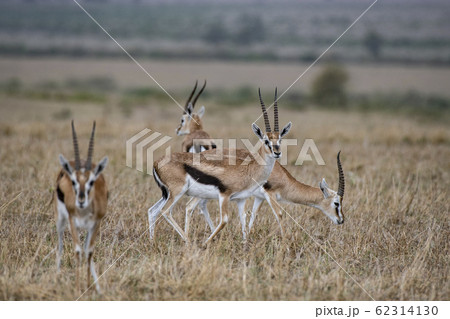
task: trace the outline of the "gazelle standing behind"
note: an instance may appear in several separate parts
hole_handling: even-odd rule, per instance
[[[203,92],[206,86],[206,79],[204,84],[193,100],[192,100],[198,85],[198,81],[196,81],[194,88],[190,94],[185,104],[185,109],[179,125],[176,130],[176,134],[179,136],[185,136],[182,143],[182,152],[200,153],[202,151],[216,148],[215,144],[208,133],[203,130],[202,118],[205,112],[205,106],[201,107],[198,113],[193,112],[196,103],[198,99]],[[200,206],[200,212],[202,213],[207,210],[207,201],[197,199],[193,199],[189,205]],[[211,231],[214,231],[215,227],[210,217],[209,212],[207,215],[203,215]],[[189,226],[189,219],[186,217],[185,224],[185,232],[187,233]],[[194,211],[188,208],[186,208],[191,212]]]
[[[176,134],[180,136],[184,135],[185,137],[182,143],[182,152],[189,152],[198,153],[202,151],[211,149],[216,147],[209,134],[203,130],[203,127],[201,119],[205,112],[205,108],[203,105],[197,113],[192,112],[198,99],[203,92],[206,86],[206,79],[203,86],[193,100],[192,99],[197,88],[198,82],[197,80],[194,88],[185,104],[185,109],[183,115],[182,115],[180,124],[176,130]]]
[[[88,153],[86,161],[81,161],[80,156],[77,137],[73,121],[72,122],[72,131],[75,160],[69,162],[63,155],[59,155],[59,160],[62,168],[57,178],[55,195],[55,210],[58,238],[57,261],[57,269],[60,270],[61,258],[63,250],[63,240],[64,232],[68,221],[75,252],[75,256],[77,264],[76,275],[76,281],[78,291],[79,289],[79,270],[82,258],[82,250],[78,233],[78,229],[85,229],[88,233],[85,241],[84,250],[87,261],[87,287],[90,288],[90,280],[91,274],[94,280],[97,292],[100,292],[100,288],[94,265],[93,257],[94,243],[99,231],[101,221],[107,211],[107,199],[108,195],[107,186],[102,172],[105,168],[108,162],[108,158],[104,157],[97,166],[92,161],[94,146],[95,122],[94,122],[90,139]]]
[[[220,221],[218,226],[204,243],[206,245],[221,231],[228,221],[228,208],[230,200],[242,200],[250,197],[255,190],[267,181],[277,159],[281,157],[281,138],[287,134],[291,127],[289,122],[279,133],[278,126],[278,108],[274,105],[275,123],[274,133],[271,130],[267,113],[265,106],[260,96],[261,107],[263,112],[266,129],[265,135],[255,123],[251,126],[254,132],[263,144],[259,151],[259,155],[264,160],[262,165],[255,158],[258,154],[253,154],[246,150],[239,150],[240,156],[234,156],[234,163],[229,162],[231,155],[223,155],[222,160],[213,160],[204,155],[214,154],[216,150],[211,150],[200,153],[200,159],[201,165],[195,165],[192,154],[184,153],[175,153],[171,155],[169,161],[164,157],[154,162],[153,174],[156,182],[162,192],[162,198],[148,210],[151,239],[153,232],[153,226],[158,215],[162,212],[166,214],[168,209],[169,213],[166,218],[181,236],[186,240],[186,235],[171,215],[173,207],[183,195],[187,195],[204,199],[219,199]],[[242,160],[243,153],[247,154],[246,160]],[[229,154],[229,150],[224,150],[224,154]],[[165,165],[158,165],[164,161]]]

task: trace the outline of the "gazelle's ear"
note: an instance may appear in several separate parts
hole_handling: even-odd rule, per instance
[[[280,136],[280,137],[284,137],[290,130],[292,126],[292,124],[290,121],[282,130]]]
[[[328,189],[329,187],[326,182],[324,178],[323,178],[321,182],[320,181],[319,186],[323,194],[325,199],[329,197],[330,196],[328,192]]]
[[[205,108],[203,105],[198,112],[197,114],[200,119],[202,118],[205,112]]]
[[[264,140],[264,135],[261,130],[257,125],[258,124],[254,123],[252,125],[252,129],[255,134],[260,140]]]
[[[99,163],[95,168],[94,171],[93,171],[96,178],[99,176],[106,167],[108,163],[108,158],[106,155]]]
[[[191,102],[189,104],[188,103],[187,112],[190,116],[192,114],[194,106],[193,108],[193,106]]]
[[[74,170],[69,163],[65,157],[61,154],[59,156],[59,160],[62,167],[66,173],[70,176],[74,171]]]

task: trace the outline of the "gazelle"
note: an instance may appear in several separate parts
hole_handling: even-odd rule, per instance
[[[216,148],[215,144],[208,133],[203,130],[202,118],[205,112],[205,106],[201,107],[198,113],[193,112],[196,103],[198,99],[203,92],[206,86],[206,79],[204,84],[192,101],[194,95],[198,85],[198,81],[196,81],[194,88],[190,94],[185,104],[185,109],[179,125],[176,130],[176,134],[179,136],[185,136],[182,143],[182,152],[198,153],[205,150]],[[193,199],[192,204],[200,206],[200,212],[207,211],[207,206],[206,208],[207,201],[197,199]],[[204,217],[211,231],[214,231],[215,227],[208,212]],[[189,226],[188,221],[186,219],[185,228],[186,233]]]
[[[276,202],[282,202],[307,205],[318,209],[331,219],[334,224],[340,224],[344,223],[344,216],[342,208],[342,203],[344,194],[345,184],[344,174],[340,159],[340,151],[337,156],[337,163],[339,178],[339,184],[337,192],[331,189],[323,178],[318,187],[313,187],[302,183],[297,180],[282,166],[278,163],[276,163],[269,179],[264,185],[264,191],[257,189],[253,194],[255,198],[248,230],[250,232],[256,217],[258,211],[266,197],[263,192],[268,193],[272,201],[277,203],[275,206],[282,207]],[[283,209],[279,208],[278,214],[281,219]],[[242,210],[239,214],[245,214]],[[270,205],[272,209],[274,205]]]
[[[184,153],[174,153],[168,158],[162,158],[154,162],[153,174],[156,182],[162,192],[162,198],[148,210],[151,239],[153,235],[153,225],[161,211],[165,214],[170,211],[166,218],[185,241],[186,235],[171,215],[173,207],[183,195],[187,195],[204,199],[219,199],[220,217],[219,224],[209,237],[204,244],[208,244],[223,228],[228,221],[228,206],[230,200],[242,200],[251,196],[255,189],[266,183],[277,159],[282,156],[280,146],[282,137],[288,133],[292,125],[290,121],[280,132],[278,128],[278,106],[274,104],[274,132],[271,131],[270,125],[266,109],[259,92],[260,102],[264,118],[266,130],[265,135],[255,123],[251,124],[253,131],[264,145],[259,150],[259,154],[254,154],[246,150],[236,150],[238,156],[225,155],[219,160],[212,160],[205,155],[216,154],[214,149],[200,153],[200,159],[201,165],[195,165],[192,154]],[[258,163],[255,156],[260,156],[263,160],[263,164]],[[230,163],[230,157],[233,157],[234,162]],[[224,153],[229,154],[229,150],[224,150]],[[164,161],[165,165],[160,165]]]
[[[206,79],[203,86],[193,100],[192,99],[197,88],[198,82],[197,80],[196,83],[189,97],[185,104],[184,114],[182,115],[180,124],[176,130],[176,134],[180,136],[185,135],[185,137],[182,143],[182,152],[189,152],[198,153],[204,150],[215,148],[216,146],[208,133],[204,131],[201,119],[205,112],[205,108],[203,105],[197,113],[192,112],[198,99],[203,92],[206,86]]]
[[[63,155],[59,155],[59,160],[62,168],[56,180],[55,203],[55,212],[58,237],[57,262],[57,268],[59,273],[61,261],[61,257],[63,250],[63,236],[68,221],[75,252],[75,257],[77,262],[76,279],[77,288],[79,291],[79,269],[81,264],[82,252],[78,230],[83,229],[87,230],[87,236],[85,241],[84,250],[87,261],[87,287],[90,288],[90,281],[91,273],[95,283],[96,289],[100,294],[100,289],[93,259],[94,243],[99,231],[101,221],[107,211],[107,202],[108,194],[106,182],[102,173],[108,162],[108,157],[105,156],[96,166],[92,161],[94,146],[95,120],[93,124],[86,161],[81,161],[79,150],[77,137],[73,121],[72,122],[72,134],[75,160],[69,162]]]
[[[337,162],[339,177],[339,186],[337,192],[329,188],[324,178],[320,183],[318,188],[307,185],[297,180],[279,163],[275,162],[272,172],[267,182],[260,188],[255,189],[252,195],[255,198],[248,228],[246,226],[245,201],[237,201],[244,241],[250,232],[258,212],[263,202],[267,201],[271,209],[275,216],[282,232],[282,227],[279,221],[282,217],[282,209],[279,203],[281,202],[307,205],[318,209],[331,219],[334,224],[342,224],[344,221],[342,206],[345,184],[344,175],[340,159],[340,151],[337,156]],[[196,202],[187,206],[186,216],[187,224],[189,224],[189,219],[192,214],[192,210],[196,208]],[[207,219],[210,218],[208,210],[204,206],[200,206],[201,212]]]

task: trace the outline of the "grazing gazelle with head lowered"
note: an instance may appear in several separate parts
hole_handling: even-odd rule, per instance
[[[100,289],[93,259],[93,252],[95,240],[98,234],[100,226],[100,222],[105,215],[107,210],[107,199],[108,195],[107,186],[102,172],[105,168],[108,162],[108,158],[104,157],[96,166],[92,161],[94,146],[95,122],[94,122],[90,139],[88,153],[86,161],[82,161],[80,158],[77,136],[75,130],[73,120],[72,122],[72,131],[75,160],[69,162],[63,155],[59,155],[59,160],[62,168],[57,178],[55,195],[56,201],[55,209],[58,237],[57,262],[57,267],[59,272],[63,247],[63,235],[68,221],[75,251],[75,256],[77,263],[76,275],[77,289],[79,289],[79,269],[81,264],[82,254],[82,250],[78,230],[83,229],[87,230],[87,236],[85,241],[84,250],[87,260],[87,287],[89,287],[91,274],[94,280],[97,291],[100,292]]]
[[[206,79],[204,84],[192,101],[192,99],[197,88],[198,82],[197,80],[196,83],[185,105],[184,115],[182,115],[180,124],[176,130],[176,134],[180,136],[185,135],[185,137],[182,143],[182,152],[189,152],[198,153],[202,151],[211,149],[216,147],[209,134],[203,130],[202,120],[201,119],[205,112],[205,108],[203,105],[197,113],[192,112],[198,99],[203,92],[206,86]]]
[[[281,218],[282,214],[282,210],[278,202],[282,202],[307,205],[318,209],[324,213],[335,224],[344,224],[344,216],[342,207],[345,185],[344,173],[340,159],[340,151],[337,156],[337,163],[339,178],[338,192],[330,189],[324,178],[319,184],[319,187],[313,187],[302,183],[297,180],[283,167],[278,163],[276,163],[269,179],[264,185],[264,191],[259,189],[254,192],[254,201],[251,218],[249,224],[248,231],[250,232],[258,211],[261,205],[266,198],[267,193],[274,203],[275,202],[278,209],[278,214]],[[273,211],[273,205],[270,205]]]
[[[206,199],[219,199],[220,217],[219,224],[206,241],[206,245],[221,231],[228,221],[228,208],[230,200],[244,199],[250,197],[256,188],[265,183],[269,177],[276,160],[281,157],[280,145],[282,137],[287,134],[291,127],[290,122],[279,132],[278,126],[277,106],[274,107],[275,121],[273,133],[271,130],[266,109],[260,95],[260,100],[266,128],[266,134],[253,122],[252,129],[263,144],[259,150],[259,154],[253,154],[246,150],[237,150],[239,155],[235,156],[224,154],[230,154],[229,150],[225,149],[222,156],[218,161],[205,155],[214,154],[216,150],[211,150],[200,153],[200,165],[196,165],[192,154],[186,153],[175,153],[171,155],[169,160],[162,158],[154,163],[153,175],[162,192],[162,198],[148,210],[151,237],[153,232],[152,228],[157,217],[162,211],[165,215],[168,209],[170,211],[166,218],[180,235],[186,239],[184,232],[171,216],[172,208],[181,197],[185,195]],[[256,160],[256,157],[264,159],[262,163]],[[164,160],[165,165],[158,165]],[[230,157],[234,157],[234,161],[230,161]]]
[[[247,230],[245,211],[244,212],[245,201],[237,200],[244,241],[245,240],[253,225],[257,214],[263,202],[267,201],[282,231],[282,227],[279,221],[282,217],[283,210],[280,204],[282,202],[286,203],[307,205],[318,209],[324,213],[335,224],[344,224],[344,218],[342,206],[345,184],[343,171],[340,159],[340,151],[337,156],[337,162],[339,177],[339,186],[337,192],[329,188],[324,178],[319,184],[319,187],[313,187],[305,184],[297,180],[278,162],[276,162],[269,178],[262,188],[258,188],[253,192],[254,202],[250,221]],[[205,206],[200,207],[202,213],[206,219],[210,219],[209,213]],[[186,217],[190,217],[194,208],[191,204],[187,209]]]

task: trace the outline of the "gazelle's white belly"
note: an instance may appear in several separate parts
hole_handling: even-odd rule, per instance
[[[200,198],[205,199],[219,199],[220,193],[219,188],[213,185],[208,185],[199,183],[194,179],[188,175],[186,180],[187,182],[187,188],[186,195]],[[255,185],[248,189],[243,190],[232,194],[230,200],[244,199],[252,196],[256,190],[261,187],[255,183]]]
[[[193,153],[197,153],[194,146],[191,146],[188,152]],[[202,152],[206,150],[207,149],[203,146],[200,146],[200,152]]]
[[[75,217],[75,224],[78,229],[83,229],[87,230],[92,228],[94,226],[95,222],[95,221],[92,215],[90,213],[89,215],[83,216],[79,216]]]
[[[92,210],[92,206],[90,206],[86,208],[86,209],[78,211],[78,216],[77,214],[74,218],[75,226],[79,229],[90,229],[94,226],[95,222],[95,219]],[[69,214],[66,207],[64,203],[57,199],[57,206],[59,217],[65,220],[69,219]]]
[[[187,183],[187,188],[186,195],[205,199],[218,199],[220,194],[219,190],[216,186],[212,185],[208,185],[199,183],[194,179],[190,176],[188,175],[186,179]]]
[[[93,215],[92,204],[84,209],[78,211],[78,215],[75,218],[75,224],[77,228],[86,230],[90,229],[94,226],[95,222],[94,213]]]
[[[260,199],[264,199],[265,201],[265,193],[266,191],[261,187],[254,191],[253,196],[258,198]],[[287,202],[280,194],[279,192],[278,192],[274,194],[275,195],[275,199],[279,202]],[[273,197],[273,194],[272,192],[272,195],[268,195]]]
[[[255,192],[257,192],[261,187],[255,183],[255,186],[252,186],[251,188],[232,194],[231,198],[230,198],[231,200],[244,199],[254,196]]]

